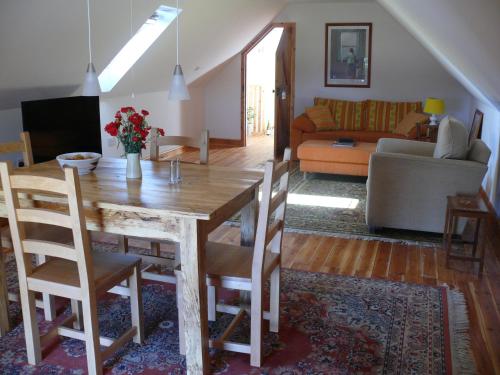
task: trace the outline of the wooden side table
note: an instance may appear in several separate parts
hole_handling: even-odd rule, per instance
[[[428,124],[430,123],[417,123],[417,135],[416,139],[421,141],[425,141],[435,143],[437,140],[437,136],[439,125],[436,125],[432,126]]]
[[[465,261],[479,262],[479,275],[482,275],[484,263],[485,248],[481,236],[483,227],[482,222],[487,220],[489,214],[488,209],[479,195],[474,196],[466,195],[447,196],[447,207],[445,225],[443,236],[443,245],[446,250],[447,255],[446,262],[446,266],[449,267],[449,260],[452,259],[467,260]],[[464,245],[468,243],[472,244],[472,255],[470,256],[457,254],[452,252],[452,237],[459,218],[463,218],[474,219],[475,223],[474,234],[471,242],[462,238]],[[480,248],[479,254],[476,256],[478,248]]]

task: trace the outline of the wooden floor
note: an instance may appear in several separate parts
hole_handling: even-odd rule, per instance
[[[492,229],[494,226],[490,224],[487,234],[486,259],[483,277],[479,279],[468,263],[452,261],[450,270],[445,267],[445,252],[438,246],[433,248],[395,244],[378,241],[353,240],[315,235],[292,233],[285,233],[283,248],[283,265],[287,268],[317,272],[325,272],[345,275],[403,281],[431,285],[441,285],[446,284],[463,292],[467,303],[470,323],[471,343],[479,374],[500,374],[500,233]],[[252,140],[247,148],[216,148],[210,151],[210,163],[220,165],[244,167],[253,167],[272,157],[272,137],[259,137]],[[232,243],[239,243],[239,229],[223,226],[211,234],[211,239]],[[193,151],[182,154],[182,160],[197,160],[197,151]]]

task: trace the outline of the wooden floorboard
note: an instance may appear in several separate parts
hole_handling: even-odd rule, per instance
[[[494,226],[490,224],[486,234],[486,259],[483,277],[478,279],[476,270],[468,262],[454,261],[450,263],[450,268],[446,268],[445,253],[441,246],[429,247],[374,241],[354,240],[299,233],[285,233],[283,247],[283,267],[302,270],[395,280],[430,285],[447,285],[464,293],[467,305],[470,322],[471,345],[479,374],[500,374],[500,233],[493,230]],[[272,137],[257,137],[249,140],[249,147],[219,148],[210,150],[210,163],[220,165],[253,168],[272,157]],[[239,243],[239,229],[223,226],[210,235],[211,239],[233,243]],[[182,160],[197,161],[197,151],[192,151],[181,155]]]

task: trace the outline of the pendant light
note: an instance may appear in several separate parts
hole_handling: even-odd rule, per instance
[[[181,66],[179,63],[179,0],[177,0],[177,4],[176,8],[177,12],[176,23],[176,65],[174,69],[173,75],[169,92],[169,100],[174,101],[186,100],[190,100],[190,96],[185,82]]]
[[[90,11],[90,0],[87,0],[88,39],[89,53],[89,62],[85,76],[83,84],[82,92],[82,96],[100,96],[101,92],[98,79],[95,68],[92,62],[91,39],[91,34]]]

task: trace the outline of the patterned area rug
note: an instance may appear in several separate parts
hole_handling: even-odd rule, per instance
[[[433,287],[396,282],[284,270],[282,278],[280,334],[266,334],[264,347],[265,355],[263,368],[250,368],[248,355],[214,350],[210,352],[213,371],[218,374],[450,374],[474,373],[474,367],[468,348],[467,321],[463,296],[457,291],[451,291],[444,287]],[[107,374],[185,374],[185,358],[178,354],[178,328],[174,287],[155,283],[146,283],[143,287],[146,339],[143,345],[130,343],[105,363]],[[11,312],[17,325],[7,336],[0,338],[0,374],[84,374],[86,370],[85,349],[83,342],[66,338],[44,350],[44,361],[38,366],[27,365],[23,329],[18,304],[11,304]],[[116,338],[129,327],[130,317],[128,300],[115,296],[107,296],[98,302],[101,334]],[[222,315],[210,327],[212,335],[221,332],[231,317]],[[246,341],[249,333],[247,319],[231,339],[235,341]],[[51,323],[41,322],[41,332],[47,331]],[[15,273],[13,260],[8,266],[9,273]],[[68,314],[65,306],[58,300],[61,312]],[[15,281],[12,275],[9,280],[10,287],[14,287]],[[231,299],[233,295],[227,294],[224,298]],[[107,245],[99,244],[100,250]]]
[[[366,196],[366,177],[335,175],[314,173],[309,175],[306,181],[297,166],[290,175],[289,194],[286,217],[286,231],[309,233],[348,238],[371,239],[395,242],[400,242],[431,246],[442,241],[442,235],[434,233],[384,228],[374,233],[370,233],[365,222]],[[231,224],[239,226],[239,217],[235,217]]]

